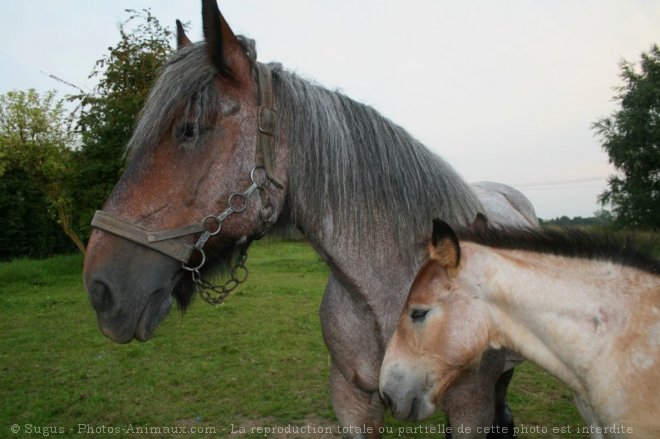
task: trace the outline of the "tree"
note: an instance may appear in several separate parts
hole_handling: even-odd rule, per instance
[[[55,92],[48,92],[41,97],[34,89],[27,91],[12,91],[0,96],[0,177],[8,175],[3,183],[16,192],[4,195],[3,200],[13,196],[18,204],[22,199],[21,194],[33,193],[26,184],[17,187],[16,175],[23,175],[31,180],[30,184],[44,195],[54,216],[65,233],[84,254],[84,245],[72,226],[71,218],[73,198],[70,182],[73,152],[72,148],[75,144],[75,136],[69,128],[69,121],[65,114],[62,100],[56,100]],[[36,211],[31,214],[37,216],[41,213]],[[27,189],[23,193],[19,188]]]
[[[162,26],[149,10],[140,11],[126,10],[131,16],[119,26],[120,39],[116,46],[108,48],[108,54],[98,60],[90,77],[99,77],[99,82],[93,93],[76,95],[70,98],[79,102],[81,110],[78,122],[78,129],[82,136],[82,146],[77,158],[76,184],[80,191],[78,195],[78,206],[81,213],[79,227],[89,234],[91,218],[95,210],[100,208],[114,186],[123,169],[125,148],[129,140],[138,114],[157,75],[159,67],[163,64],[171,52],[169,42],[173,36],[172,31]]]
[[[620,226],[656,229],[660,228],[660,50],[655,43],[648,53],[642,53],[638,71],[636,65],[625,60],[620,62],[621,77],[625,84],[615,88],[616,94],[614,99],[619,102],[619,109],[610,116],[593,123],[593,127],[602,140],[602,146],[608,154],[610,161],[621,174],[609,178],[608,183],[609,187],[598,198],[602,205],[611,204],[615,223]]]
[[[68,253],[75,249],[73,243],[64,233],[54,216],[51,205],[38,184],[24,171],[15,167],[10,167],[0,177],[0,242],[0,260],[10,259],[18,257],[44,257],[57,253]]]

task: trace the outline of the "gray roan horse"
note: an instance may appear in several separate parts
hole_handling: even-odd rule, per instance
[[[449,166],[404,131],[371,108],[305,80],[275,64],[267,66],[257,62],[253,41],[234,35],[213,0],[203,2],[204,42],[191,44],[178,22],[178,49],[165,66],[144,107],[128,147],[128,167],[95,220],[85,259],[84,281],[102,333],[118,343],[149,339],[170,309],[173,297],[184,310],[196,291],[206,286],[210,272],[225,268],[231,275],[230,284],[204,290],[203,298],[218,303],[243,278],[245,254],[250,243],[274,227],[296,226],[332,269],[320,310],[323,334],[332,359],[330,384],[333,406],[340,421],[354,437],[378,437],[385,409],[378,392],[380,364],[423,253],[416,244],[428,231],[431,218],[440,217],[455,225],[468,224],[482,206],[471,190]],[[511,373],[503,374],[504,352],[492,351],[477,370],[469,372],[448,394],[442,404],[453,425],[480,426],[511,426],[512,419],[504,400]]]

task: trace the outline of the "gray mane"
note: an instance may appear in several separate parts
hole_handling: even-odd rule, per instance
[[[304,206],[305,224],[314,231],[319,231],[330,214],[334,230],[340,235],[360,239],[362,245],[374,244],[372,239],[387,238],[386,230],[390,231],[400,248],[414,250],[411,243],[430,232],[433,215],[440,215],[452,224],[469,224],[480,209],[480,204],[470,189],[447,162],[431,152],[403,129],[381,115],[371,107],[358,103],[338,92],[329,90],[301,78],[276,65],[272,66],[278,110],[291,154],[289,177],[291,202],[295,206]]]
[[[326,89],[285,70],[278,64],[271,64],[280,132],[285,134],[291,157],[289,176],[289,206],[305,207],[289,213],[289,218],[299,224],[304,221],[306,232],[319,232],[329,218],[335,232],[364,244],[373,243],[384,230],[389,230],[389,238],[406,248],[430,231],[432,218],[441,217],[453,224],[469,224],[481,206],[467,185],[446,162],[432,153],[403,129],[382,116],[371,107],[358,103],[338,92]],[[182,109],[196,116],[199,124],[207,114],[221,114],[222,102],[211,82],[216,74],[207,57],[202,42],[179,49],[165,66],[143,109],[128,147],[130,152],[150,142],[158,142],[173,122],[176,113]],[[253,41],[239,37],[253,62],[257,59]]]

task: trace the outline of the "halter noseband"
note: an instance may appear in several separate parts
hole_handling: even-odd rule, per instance
[[[193,280],[205,301],[212,303],[221,303],[229,292],[234,289],[248,276],[244,264],[247,255],[244,251],[237,266],[232,268],[232,278],[227,282],[231,287],[214,285],[202,279],[200,271],[206,261],[206,255],[203,249],[208,239],[220,233],[224,221],[233,214],[243,212],[247,206],[248,199],[256,190],[260,193],[262,204],[259,218],[263,224],[261,234],[265,233],[272,224],[272,209],[265,191],[265,185],[269,182],[279,188],[284,187],[275,177],[275,142],[274,138],[277,116],[274,106],[271,69],[263,63],[255,62],[257,78],[259,104],[257,141],[255,159],[255,165],[250,174],[251,184],[243,193],[233,193],[229,196],[227,209],[216,215],[208,215],[199,222],[176,228],[159,231],[152,231],[117,217],[101,210],[96,211],[91,223],[92,227],[105,231],[164,254],[182,263],[184,269],[191,272]],[[199,251],[201,258],[200,262],[195,266],[188,265],[194,251]],[[198,233],[202,233],[194,245],[189,244],[183,237]],[[216,297],[205,295],[202,291],[209,288],[216,293]],[[244,276],[236,277],[236,268],[243,268]]]

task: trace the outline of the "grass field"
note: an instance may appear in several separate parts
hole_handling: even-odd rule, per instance
[[[327,385],[329,359],[320,334],[318,309],[328,271],[309,246],[299,243],[259,242],[250,250],[250,279],[222,305],[214,308],[198,300],[184,316],[174,310],[159,328],[154,339],[146,343],[114,344],[100,334],[81,282],[82,257],[66,256],[37,261],[23,260],[0,264],[0,390],[0,437],[165,437],[264,437],[267,428],[281,429],[268,437],[332,437],[319,431],[325,428],[336,432],[336,421],[331,408]],[[527,363],[518,368],[510,389],[510,402],[523,438],[587,438],[574,430],[583,423],[570,402],[570,392],[538,368]],[[444,421],[440,414],[420,424],[402,424],[387,418],[385,437],[441,438],[438,433],[399,434],[399,429],[436,426]],[[307,427],[308,433],[292,434],[290,426]],[[571,427],[571,434],[552,433],[562,427]]]

